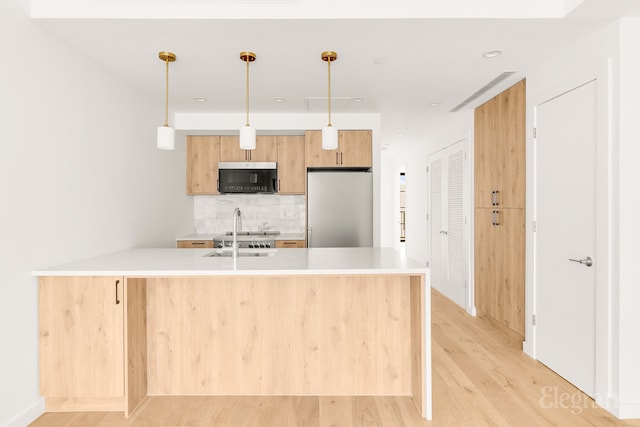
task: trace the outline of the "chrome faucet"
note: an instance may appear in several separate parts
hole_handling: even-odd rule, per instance
[[[240,209],[236,206],[233,213],[233,244],[232,248],[233,252],[233,258],[237,258],[239,252],[238,249],[237,234],[239,230],[240,232],[242,228],[241,219],[241,213]]]

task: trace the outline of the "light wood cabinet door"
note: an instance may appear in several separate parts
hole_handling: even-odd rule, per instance
[[[322,132],[319,130],[307,130],[305,133],[305,146],[306,166],[311,168],[316,167],[339,167],[339,150],[322,150]]]
[[[523,208],[525,204],[525,169],[526,159],[525,154],[526,86],[523,80],[475,109],[474,118],[475,182],[475,207]]]
[[[482,313],[490,317],[524,337],[525,313],[525,214],[524,209],[500,209],[478,208],[475,212],[475,247],[474,251],[475,261],[475,300],[476,308]]]
[[[276,240],[275,243],[275,247],[278,248],[305,248],[306,246],[306,241],[304,240]]]
[[[340,152],[339,165],[342,167],[355,167],[370,168],[372,165],[372,134],[371,130],[346,130],[344,131],[339,131],[339,144]]]
[[[322,150],[322,132],[319,130],[307,130],[305,134],[306,163],[307,167],[329,167],[334,168],[338,167],[369,168],[372,166],[372,135],[371,130],[343,130],[339,131],[339,145],[337,150]]]
[[[278,176],[279,183],[278,188],[278,193],[283,194],[305,194],[306,190],[305,144],[304,136],[277,136],[277,150],[278,156],[277,160]]]
[[[219,150],[220,136],[187,136],[187,163],[186,167],[187,171],[187,194],[194,195],[219,194],[217,189],[218,173]]]
[[[261,162],[273,162],[277,161],[277,151],[276,136],[257,136],[256,141],[256,148],[253,150],[246,150],[239,148],[239,136],[220,136],[220,161],[227,162],[244,162],[248,161]]]
[[[40,277],[39,282],[39,342],[40,364],[40,392],[44,397],[91,398],[108,398],[124,396],[124,281],[122,277]]]
[[[213,240],[179,240],[181,241],[177,241],[177,248],[213,248]]]

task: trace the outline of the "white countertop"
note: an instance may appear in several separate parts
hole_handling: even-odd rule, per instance
[[[224,234],[224,232],[220,233],[194,234],[182,236],[176,238],[177,241],[198,240],[212,240],[214,236],[218,236]],[[305,233],[284,233],[273,236],[275,240],[305,240],[306,238]]]
[[[408,259],[399,252],[390,248],[356,248],[264,249],[272,256],[246,257],[238,257],[235,264],[232,257],[205,257],[215,249],[185,249],[161,248],[159,249],[135,249],[122,251],[40,270],[34,271],[33,276],[119,276],[142,277],[191,276],[264,275],[325,275],[348,274],[427,274],[428,270],[425,264]]]

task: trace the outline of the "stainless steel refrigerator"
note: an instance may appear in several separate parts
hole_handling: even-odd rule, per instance
[[[372,176],[371,172],[349,171],[315,171],[308,173],[307,180],[308,247],[371,247],[373,243],[373,211]]]

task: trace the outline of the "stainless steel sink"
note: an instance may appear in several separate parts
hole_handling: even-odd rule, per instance
[[[258,250],[254,249],[240,249],[238,255],[240,257],[264,257],[273,256],[277,251],[277,249],[262,249]],[[204,255],[204,257],[232,257],[233,255],[232,250],[227,250],[217,249]]]

